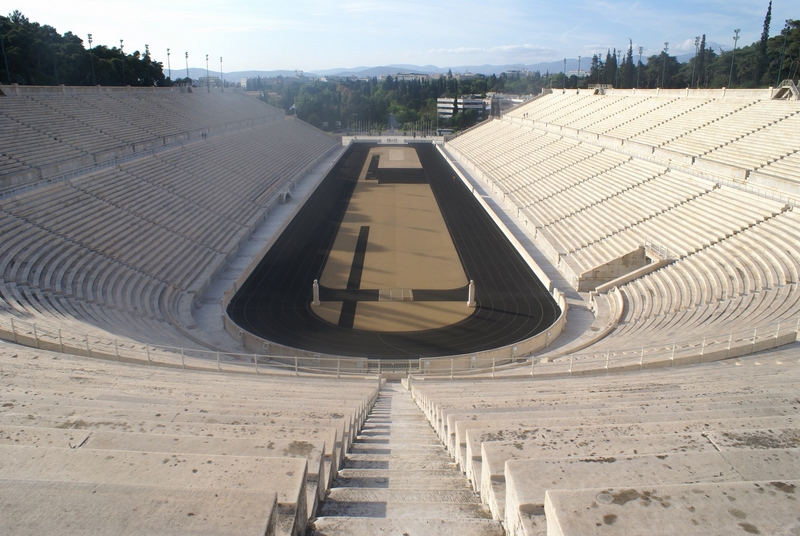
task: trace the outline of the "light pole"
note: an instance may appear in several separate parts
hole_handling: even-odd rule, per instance
[[[167,48],[168,68],[168,76],[170,80],[170,84],[172,82],[171,75],[171,71],[170,54],[170,50],[171,49]]]
[[[151,85],[150,80],[149,59],[149,45],[145,43],[145,65],[147,77],[147,85],[149,86]]]
[[[567,60],[568,59],[564,58],[563,63],[564,63],[563,74],[563,79],[562,90],[565,90],[566,86],[566,66]]]
[[[641,59],[643,51],[643,47],[639,45],[638,50],[639,56],[639,60],[637,68],[637,80],[636,87],[639,88],[640,74],[642,64]]]
[[[122,60],[122,68],[123,82],[123,86],[126,86],[125,65],[125,57],[123,49],[123,41],[124,40],[120,39],[120,49]]]
[[[621,50],[619,50],[616,54],[617,61],[616,62],[615,82],[615,86],[619,88],[620,66]]]
[[[782,67],[784,59],[785,54],[786,42],[789,31],[789,22],[788,18],[785,22],[785,29],[784,40],[781,53],[781,57],[778,75],[778,78],[776,82],[776,87],[779,87],[782,71]],[[790,71],[791,73],[791,66]]]
[[[664,53],[664,59],[662,73],[662,81],[661,86],[664,87],[665,83],[665,72],[666,68],[667,56],[669,42],[664,42],[665,45],[663,53]]]
[[[93,84],[94,85],[96,85],[95,74],[93,66],[92,42],[92,33],[88,34],[89,50],[90,61]]]
[[[206,54],[207,74],[207,92],[210,93],[210,79],[209,68],[208,64],[209,56],[210,55]]]
[[[578,79],[580,78],[581,74],[581,56],[578,56],[578,69],[577,73]],[[579,83],[576,82],[576,89],[578,89]]]
[[[223,59],[224,58],[220,57],[220,72],[221,88],[221,92],[225,93],[224,92],[224,81],[222,69],[222,63]]]
[[[694,87],[694,80],[695,70],[697,62],[697,58],[699,49],[700,38],[701,37],[697,36],[695,38],[695,42],[696,52],[692,69],[692,75],[690,87]]]
[[[731,69],[730,70],[728,87],[730,88],[732,85],[732,78],[734,63],[736,46],[739,38],[740,29],[734,29],[734,45],[732,53]]]
[[[186,75],[187,81],[188,79],[190,84],[191,82],[191,80],[189,75],[188,56],[188,52],[189,51],[185,52],[186,66]]]

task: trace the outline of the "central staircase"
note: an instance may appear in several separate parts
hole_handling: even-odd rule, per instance
[[[499,522],[493,520],[465,478],[453,463],[419,408],[414,403],[409,393],[398,383],[385,383],[360,435],[353,445],[329,495],[319,508],[318,517],[309,527],[309,535],[371,535],[375,534],[420,535],[460,535],[503,536],[503,530]]]

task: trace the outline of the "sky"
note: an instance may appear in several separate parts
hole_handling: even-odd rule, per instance
[[[741,29],[739,47],[759,40],[769,0],[681,0],[618,2],[609,0],[479,0],[325,0],[190,0],[118,0],[112,3],[105,0],[18,0],[0,12],[18,9],[30,20],[55,27],[61,34],[70,31],[84,39],[91,32],[94,45],[118,46],[123,38],[125,52],[142,51],[148,43],[152,57],[167,66],[167,48],[172,69],[186,69],[185,51],[189,53],[189,67],[204,68],[207,53],[211,71],[219,71],[221,56],[223,71],[266,70],[316,70],[397,64],[434,65],[443,68],[470,65],[530,64],[604,54],[608,48],[627,48],[630,38],[635,50],[642,45],[645,57],[660,53],[668,41],[670,56],[694,52],[694,36],[702,35],[730,50],[735,29]],[[779,34],[786,18],[800,19],[798,0],[774,0],[770,36]]]

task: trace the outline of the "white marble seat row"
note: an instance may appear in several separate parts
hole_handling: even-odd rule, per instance
[[[100,161],[116,155],[132,154],[140,143],[143,147],[163,145],[164,141],[186,136],[188,132],[211,129],[240,122],[273,121],[284,116],[281,111],[240,93],[216,94],[148,94],[135,92],[110,95],[104,94],[5,96],[0,100],[0,156],[9,163],[0,167],[0,176],[53,166],[70,161],[81,162],[71,167],[87,167],[95,164],[92,154]]]
[[[567,378],[554,380],[448,381],[414,378],[410,390],[431,423],[496,518],[505,521],[507,533],[533,535],[545,531],[557,518],[566,524],[570,513],[554,501],[545,509],[546,497],[558,490],[579,490],[587,488],[628,490],[632,488],[689,483],[700,489],[710,483],[796,480],[800,470],[796,460],[800,439],[791,403],[800,378],[797,360],[785,351],[774,358],[744,358],[733,364],[723,362],[682,369],[603,377]],[[726,516],[732,502],[724,497],[703,507]],[[651,531],[646,515],[637,519],[636,531]],[[790,509],[776,514],[785,522],[793,518]],[[793,487],[776,485],[791,496]]]
[[[71,357],[44,360],[29,350],[11,356],[6,349],[0,355],[5,377],[0,421],[3,480],[0,485],[4,491],[32,493],[26,498],[50,499],[37,505],[39,515],[31,516],[22,503],[5,502],[6,513],[14,517],[15,533],[32,533],[36,527],[52,525],[66,515],[59,510],[66,504],[80,513],[93,506],[103,519],[93,521],[92,516],[79,520],[89,534],[108,526],[115,533],[133,508],[155,510],[144,522],[156,532],[181,526],[188,531],[205,529],[225,533],[301,535],[329,487],[346,451],[378,395],[375,382],[255,378],[140,368]],[[255,508],[252,495],[257,493],[264,506]],[[235,529],[224,526],[236,519]],[[63,495],[73,494],[70,503]],[[0,524],[7,527],[8,515]]]

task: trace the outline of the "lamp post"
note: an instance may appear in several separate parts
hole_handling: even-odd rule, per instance
[[[734,45],[732,53],[731,69],[730,70],[728,87],[730,88],[732,85],[732,78],[734,63],[736,46],[739,38],[740,29],[734,29]]]
[[[149,86],[151,85],[150,80],[149,57],[149,45],[145,43],[145,65],[147,77],[147,85]]]
[[[639,45],[638,50],[639,56],[639,60],[637,68],[637,82],[636,87],[639,88],[640,74],[642,64],[641,59],[643,51],[643,47]]]
[[[208,64],[209,56],[210,55],[206,54],[207,75],[207,92],[210,93],[210,77],[209,68]]]
[[[581,56],[578,56],[578,68],[577,75],[579,79],[581,75]],[[580,86],[579,85],[579,83],[576,82],[576,86]],[[575,88],[578,89],[577,87]]]
[[[220,72],[221,88],[221,92],[225,93],[224,92],[224,81],[222,69],[222,63],[223,59],[224,58],[220,57]]]
[[[170,80],[170,84],[172,82],[171,75],[171,71],[170,54],[170,50],[171,49],[167,48],[168,68],[168,76]]]
[[[785,54],[786,42],[789,31],[789,21],[788,18],[785,22],[785,27],[784,40],[781,53],[781,57],[778,75],[778,78],[776,82],[776,87],[779,87],[782,72],[782,68]],[[789,68],[790,72],[791,72],[791,67]]]
[[[89,53],[91,69],[93,84],[94,85],[96,85],[95,74],[93,66],[92,42],[93,41],[92,37],[92,33],[88,34],[89,49]]]
[[[189,75],[188,56],[188,52],[189,51],[185,52],[186,64],[186,77],[189,81],[190,84],[191,82],[191,80]]]
[[[565,57],[563,61],[564,66],[563,71],[563,80],[562,89],[564,89],[565,91],[566,85],[566,66],[567,60]]]
[[[661,86],[664,87],[665,83],[665,72],[666,68],[667,56],[669,42],[664,42],[665,45],[663,53],[664,53],[664,59],[662,73],[662,81]]]
[[[696,35],[695,40],[695,48],[696,46],[695,60],[693,64],[692,70],[692,74],[690,87],[694,87],[694,80],[695,70],[697,62],[697,58],[699,49],[700,37]]]
[[[617,59],[616,63],[615,82],[615,86],[619,88],[620,66],[621,50],[616,51],[616,57]]]
[[[127,85],[126,81],[125,70],[125,57],[123,49],[123,41],[124,40],[120,39],[120,49],[122,60],[122,68],[123,82],[123,86]]]

